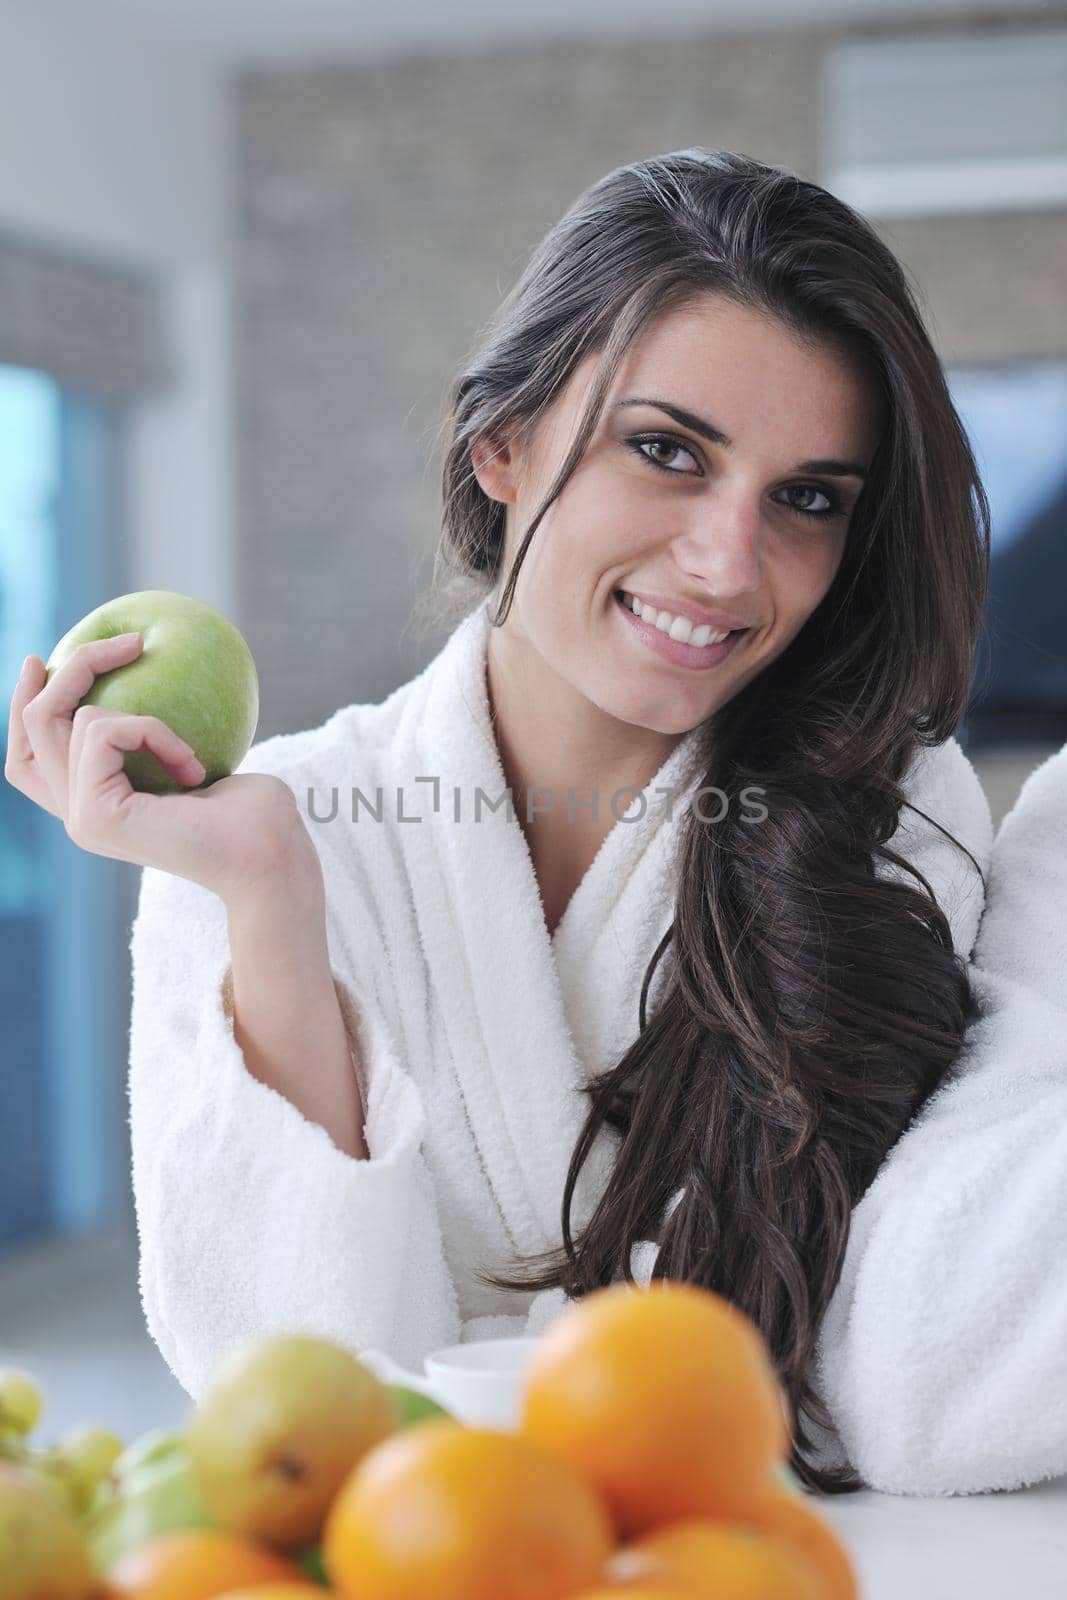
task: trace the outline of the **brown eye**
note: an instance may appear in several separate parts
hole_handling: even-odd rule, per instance
[[[668,456],[684,455],[696,465],[695,457],[681,442],[668,435],[657,434],[644,436],[627,441],[629,446],[645,461],[655,469],[677,476],[697,476],[701,474],[683,471],[667,465],[653,456],[646,453],[646,447],[661,450]]]
[[[821,520],[845,515],[844,505],[831,490],[813,482],[789,486],[785,492],[820,496],[827,504],[822,508],[813,508],[809,506],[793,505],[788,508],[805,517]]]

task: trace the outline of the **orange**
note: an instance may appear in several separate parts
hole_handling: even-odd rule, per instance
[[[182,1530],[159,1535],[124,1552],[108,1571],[99,1600],[215,1600],[229,1591],[280,1582],[295,1582],[310,1589],[298,1567],[280,1554],[240,1536],[213,1530]]]
[[[695,1285],[657,1279],[647,1290],[621,1284],[593,1291],[558,1317],[542,1335],[524,1370],[521,1432],[562,1457],[606,1499],[620,1537],[630,1537],[678,1518],[696,1515],[740,1517],[770,1493],[772,1469],[787,1455],[788,1443],[782,1389],[756,1324],[723,1298]]]
[[[777,1487],[760,1506],[755,1506],[744,1519],[745,1524],[760,1529],[798,1550],[819,1571],[826,1600],[859,1600],[859,1580],[845,1546],[828,1520],[817,1512],[808,1494]]]
[[[681,1589],[675,1586],[647,1585],[642,1583],[637,1585],[628,1585],[623,1591],[616,1587],[583,1590],[573,1595],[569,1600],[695,1600],[694,1590],[690,1589]]]
[[[619,1548],[608,1561],[605,1577],[629,1595],[629,1583],[674,1586],[683,1594],[715,1596],[715,1600],[830,1600],[817,1572],[799,1551],[763,1531],[705,1519],[691,1519],[663,1527],[635,1542]]]
[[[223,1595],[218,1596],[215,1600],[325,1600],[331,1592],[316,1584],[293,1582],[278,1582],[229,1590]]]
[[[328,1511],[321,1543],[323,1563],[332,1587],[355,1600],[559,1600],[599,1580],[613,1542],[606,1509],[586,1483],[532,1441],[504,1430],[468,1428],[450,1418],[419,1422],[376,1446],[352,1469]]]
[[[746,1521],[797,1549],[820,1574],[826,1600],[859,1600],[859,1584],[853,1565],[844,1545],[828,1520],[818,1513],[807,1494],[776,1487],[765,1503],[750,1513]]]

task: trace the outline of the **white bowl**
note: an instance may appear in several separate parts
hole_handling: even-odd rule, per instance
[[[439,1403],[467,1426],[515,1429],[520,1421],[522,1372],[538,1341],[531,1337],[476,1340],[434,1350],[425,1359],[425,1386]]]

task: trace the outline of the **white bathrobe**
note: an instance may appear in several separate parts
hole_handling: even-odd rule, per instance
[[[615,1064],[637,1033],[640,979],[673,914],[671,872],[680,824],[702,777],[687,735],[643,794],[615,797],[615,822],[550,939],[525,835],[500,801],[506,786],[489,720],[485,672],[488,611],[473,609],[426,669],[379,704],[345,706],[318,728],[255,744],[237,770],[276,774],[292,787],[323,863],[332,974],[358,1061],[370,1160],[355,1161],[277,1092],[250,1076],[234,1038],[226,911],[218,896],[184,879],[145,868],[132,936],[133,979],[129,1093],[141,1294],[149,1329],[172,1371],[194,1400],[230,1347],[266,1332],[306,1330],[419,1371],[430,1349],[464,1339],[539,1332],[566,1304],[561,1291],[499,1292],[479,1283],[474,1266],[507,1268],[513,1255],[559,1245],[564,1176],[588,1106],[580,1082]],[[993,848],[990,811],[971,765],[953,739],[915,759],[906,792],[968,846],[993,881],[971,974],[987,1007],[953,1072],[894,1148],[854,1213],[846,1262],[820,1338],[817,1375],[838,1432],[820,1436],[820,1460],[851,1461],[872,1488],[928,1495],[1012,1487],[1067,1470],[1067,1064],[1064,963],[1067,940],[1067,749],[1032,776]],[[983,912],[983,887],[969,860],[906,809],[893,845],[926,873],[950,922],[957,951],[970,957]],[[586,1221],[609,1171],[618,1136],[602,1130],[575,1192],[573,1232]],[[657,1246],[638,1244],[630,1266],[647,1283]],[[665,981],[669,956],[660,961],[649,1009]]]

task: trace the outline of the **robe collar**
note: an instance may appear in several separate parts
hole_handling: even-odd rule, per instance
[[[567,1168],[590,1104],[580,1088],[589,1076],[614,1064],[638,1033],[638,1001],[644,969],[673,915],[673,854],[682,817],[701,776],[695,730],[686,735],[609,831],[550,938],[529,847],[516,815],[497,803],[507,788],[490,716],[486,669],[491,603],[485,600],[463,620],[424,673],[397,726],[398,777],[403,772],[404,815],[417,820],[398,824],[431,990],[447,1039],[475,1143],[514,1248],[526,1254],[561,1244],[561,1205]],[[603,1129],[580,1173],[570,1217],[574,1234],[588,1220],[610,1172],[618,1135]],[[482,790],[480,820],[475,820],[477,790]]]

